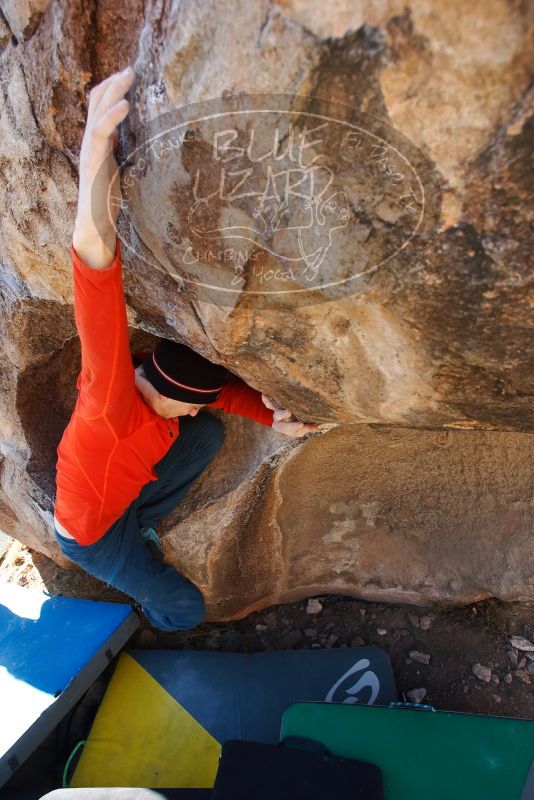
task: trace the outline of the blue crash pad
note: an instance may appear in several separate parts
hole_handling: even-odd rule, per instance
[[[53,729],[83,694],[127,641],[140,622],[130,605],[50,596],[45,592],[0,582],[0,706],[1,710],[0,735],[0,787]]]

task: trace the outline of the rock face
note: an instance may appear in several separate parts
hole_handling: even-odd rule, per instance
[[[233,453],[239,466],[252,444],[242,430],[233,436],[234,423],[204,480],[165,523],[165,550],[175,563],[195,566],[192,575],[209,595],[216,618],[243,614],[283,600],[290,602],[308,596],[330,592],[396,602],[473,602],[493,595],[508,600],[533,598],[534,541],[528,531],[531,520],[531,442],[528,436],[479,431],[418,431],[371,425],[340,426],[323,435],[310,435],[306,442],[275,449],[275,434],[267,431],[263,441],[271,440],[271,457],[257,452],[257,470],[235,486],[226,484],[227,466]],[[256,437],[254,423],[242,425]]]
[[[393,171],[388,186],[360,160],[351,166],[331,139],[320,184],[336,165],[334,188],[318,208],[320,221],[347,210],[348,218],[305,246],[307,266],[320,278],[301,303],[304,275],[292,275],[290,302],[266,294],[253,264],[272,269],[289,256],[282,229],[272,225],[272,209],[198,205],[203,232],[216,230],[212,256],[194,264],[175,259],[189,241],[195,168],[210,158],[204,119],[188,126],[202,131],[199,149],[184,142],[168,168],[155,170],[156,156],[125,192],[129,208],[119,219],[132,349],[150,346],[161,336],[182,340],[308,421],[338,423],[330,432],[294,441],[252,422],[222,414],[226,432],[224,447],[178,509],[161,524],[167,558],[203,588],[213,619],[237,617],[269,604],[325,592],[413,602],[469,602],[493,595],[507,600],[534,599],[533,481],[534,375],[531,357],[532,303],[529,299],[529,197],[533,97],[528,81],[532,31],[525,4],[491,0],[472,5],[444,2],[330,3],[327,15],[320,0],[238,3],[238,10],[216,2],[80,2],[0,2],[0,169],[4,190],[0,195],[0,387],[0,529],[64,564],[52,533],[56,448],[75,402],[80,353],[73,315],[69,250],[76,208],[78,157],[90,87],[129,62],[136,72],[129,117],[122,127],[119,151],[124,158],[158,120],[190,103],[246,104],[251,95],[285,94],[297,120],[330,102],[345,110],[344,126],[367,114],[367,140],[382,126],[389,156],[401,141],[424,179],[425,225],[408,238],[404,215],[392,203]],[[255,235],[246,239],[245,282],[229,293],[226,284],[207,294],[201,277],[229,279],[222,221],[251,231],[253,225],[270,223],[270,249]],[[367,259],[367,266],[333,295],[326,279]],[[300,206],[287,210],[290,220],[310,210]]]

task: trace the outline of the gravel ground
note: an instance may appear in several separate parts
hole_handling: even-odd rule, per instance
[[[534,650],[525,649],[534,641],[534,605],[518,603],[508,604],[491,600],[459,608],[402,606],[366,602],[344,596],[328,595],[283,605],[275,605],[236,621],[219,623],[207,622],[192,631],[165,633],[153,630],[143,616],[141,626],[130,642],[133,647],[212,650],[231,652],[252,652],[269,650],[323,648],[375,645],[387,651],[391,659],[400,699],[424,702],[438,709],[534,719]],[[65,570],[46,557],[13,541],[0,558],[0,580],[46,588],[50,593],[104,600],[129,601],[125,596],[77,569]]]

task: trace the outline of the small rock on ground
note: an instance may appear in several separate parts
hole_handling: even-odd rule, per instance
[[[512,651],[507,651],[506,655],[512,666],[517,666],[518,662],[518,659],[517,654],[515,651],[511,650]]]
[[[306,610],[306,614],[316,614],[321,611],[323,607],[320,601],[316,598],[309,598],[307,603]]]
[[[427,693],[426,688],[416,688],[407,692],[407,696],[410,701],[414,703],[421,704]]]
[[[475,676],[480,680],[488,684],[491,681],[492,673],[490,668],[486,666],[479,663],[475,663],[472,667],[472,671]]]
[[[409,658],[413,661],[423,664],[428,665],[430,662],[430,654],[424,653],[420,651],[416,650],[410,650],[409,653]]]
[[[519,650],[526,651],[534,652],[534,643],[521,636],[511,636],[511,643],[513,647]]]

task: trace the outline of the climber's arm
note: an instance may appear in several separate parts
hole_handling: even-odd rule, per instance
[[[81,260],[89,267],[97,270],[109,267],[116,254],[115,225],[121,201],[120,184],[117,164],[113,152],[113,147],[118,141],[117,127],[129,112],[129,102],[123,97],[132,84],[134,74],[129,66],[123,73],[116,73],[91,89],[89,97],[88,114],[80,154],[78,206],[73,241],[73,245]],[[108,208],[108,194],[111,200]]]
[[[210,407],[219,408],[228,413],[237,414],[241,416],[247,417],[266,426],[271,426],[273,421],[273,412],[266,407],[262,402],[261,397],[261,392],[249,386],[241,379],[235,376],[226,383],[221,391],[218,399],[207,406]]]
[[[293,416],[291,412],[286,409],[279,409],[268,397],[257,390],[249,386],[235,375],[223,388],[217,401],[213,402],[209,406],[223,409],[226,413],[235,413],[252,419],[266,426],[270,426],[278,432],[291,437],[299,437],[309,432],[318,432],[319,428],[315,424],[298,422]]]
[[[135,398],[134,372],[129,347],[126,308],[122,279],[122,267],[120,243],[115,234],[116,213],[108,214],[107,197],[111,183],[110,178],[113,138],[116,127],[127,111],[124,101],[117,102],[131,82],[132,74],[126,84],[112,76],[94,88],[90,94],[88,118],[80,158],[80,185],[76,223],[71,249],[74,291],[74,314],[81,345],[82,368],[78,380],[80,414],[89,419],[105,414],[116,431],[127,415],[129,403]],[[109,165],[102,170],[100,166],[107,158]]]
[[[92,418],[105,414],[117,432],[122,422],[127,416],[129,407],[135,396],[134,370],[130,353],[126,307],[123,288],[120,243],[117,238],[115,255],[111,264],[107,268],[95,269],[87,265],[80,257],[75,248],[71,246],[74,293],[74,313],[76,325],[81,344],[81,371],[76,385],[79,390],[79,412],[83,417]]]

